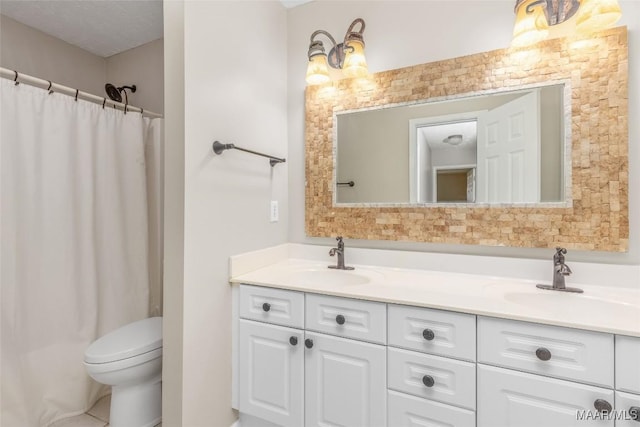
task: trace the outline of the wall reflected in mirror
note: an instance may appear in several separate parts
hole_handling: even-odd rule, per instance
[[[451,99],[362,110],[339,112],[334,117],[337,128],[334,134],[336,172],[334,182],[355,182],[353,186],[335,185],[335,203],[346,205],[371,204],[382,205],[423,205],[449,203],[512,204],[533,204],[565,201],[565,185],[570,164],[568,157],[570,137],[564,112],[570,111],[567,85],[563,83],[531,87],[522,90],[463,95]]]

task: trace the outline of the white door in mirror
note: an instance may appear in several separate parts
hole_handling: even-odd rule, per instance
[[[477,202],[514,203],[536,203],[540,201],[540,161],[539,146],[540,134],[538,126],[540,109],[539,90],[533,90],[525,95],[479,116],[478,121],[477,159],[478,175]]]

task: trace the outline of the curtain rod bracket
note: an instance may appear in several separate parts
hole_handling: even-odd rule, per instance
[[[222,154],[225,150],[234,149],[263,157],[265,157],[269,159],[270,166],[272,167],[279,163],[287,162],[285,158],[280,158],[269,155],[235,146],[234,144],[224,144],[218,141],[214,141],[212,147],[214,153],[218,155]]]

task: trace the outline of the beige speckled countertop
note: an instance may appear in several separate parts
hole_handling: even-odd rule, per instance
[[[353,271],[339,271],[327,269],[327,263],[300,259],[288,259],[230,278],[233,284],[247,284],[398,304],[427,307],[452,311],[582,329],[640,337],[640,290],[607,286],[571,284],[584,290],[583,294],[547,291],[536,288],[536,281],[423,270],[357,265]]]

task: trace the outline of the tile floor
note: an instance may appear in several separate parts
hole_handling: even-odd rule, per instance
[[[99,400],[87,413],[80,415],[60,420],[51,425],[50,427],[109,427],[109,412],[111,395],[107,395]],[[162,427],[161,423],[155,427]]]

